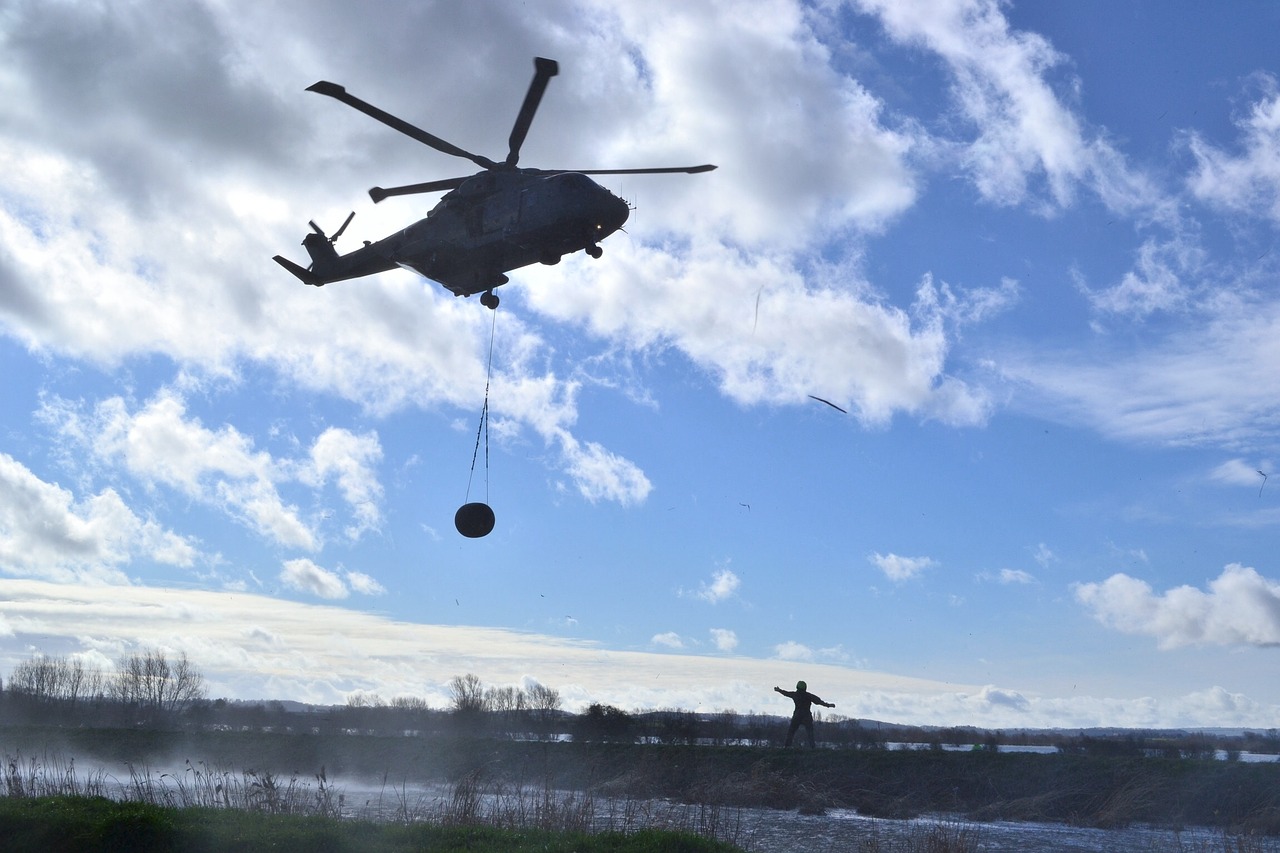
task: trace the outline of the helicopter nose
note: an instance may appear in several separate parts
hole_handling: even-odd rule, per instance
[[[629,217],[630,209],[626,202],[610,193],[601,202],[598,212],[597,223],[597,228],[600,232],[600,238],[613,233],[621,228]]]

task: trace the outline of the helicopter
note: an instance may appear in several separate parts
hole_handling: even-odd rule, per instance
[[[354,217],[354,211],[331,236],[314,223],[302,242],[312,261],[307,269],[278,254],[273,259],[301,281],[314,287],[403,267],[439,283],[459,297],[480,293],[481,304],[495,310],[500,301],[493,289],[509,281],[507,272],[533,263],[556,264],[565,255],[582,250],[595,259],[602,255],[599,242],[622,227],[630,214],[629,204],[586,176],[593,175],[700,173],[716,169],[713,164],[685,167],[585,170],[519,168],[520,150],[549,80],[560,72],[556,61],[539,57],[534,60],[535,72],[510,134],[506,159],[497,161],[466,151],[348,93],[343,86],[327,81],[316,82],[306,90],[331,97],[440,152],[469,160],[482,170],[472,175],[388,188],[374,187],[368,191],[374,204],[394,196],[447,191],[426,217],[397,232],[341,256],[334,246]]]

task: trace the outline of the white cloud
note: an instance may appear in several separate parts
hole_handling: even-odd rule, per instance
[[[1125,273],[1120,282],[1106,289],[1095,291],[1082,287],[1094,309],[1106,313],[1141,318],[1158,311],[1171,312],[1183,311],[1190,307],[1196,294],[1194,288],[1183,279],[1203,279],[1204,252],[1184,237],[1165,240],[1146,239],[1138,250],[1134,269]]]
[[[565,432],[560,432],[561,446],[567,472],[577,485],[580,494],[592,503],[602,500],[611,500],[626,506],[642,503],[651,491],[652,485],[641,469],[632,462],[613,453],[595,442],[581,442]]]
[[[958,326],[979,323],[1007,310],[1018,302],[1021,288],[1017,281],[1009,278],[1002,279],[999,288],[954,288],[945,282],[935,286],[932,274],[926,274],[917,291],[917,310],[929,315],[941,316]]]
[[[364,573],[353,571],[336,572],[324,568],[309,559],[299,558],[284,562],[279,578],[286,587],[327,599],[346,599],[352,591],[365,595],[381,595],[386,593],[385,587],[372,577]]]
[[[78,502],[72,492],[40,479],[18,460],[0,452],[0,569],[7,573],[71,581],[123,581],[122,568],[142,558],[180,567],[192,567],[199,553],[192,541],[134,514],[114,490],[108,489]]]
[[[310,550],[321,547],[320,533],[314,522],[304,520],[298,507],[285,500],[281,489],[292,483],[301,483],[318,490],[334,479],[354,519],[345,532],[353,539],[380,524],[382,490],[375,467],[383,455],[376,433],[357,434],[330,426],[318,436],[305,459],[278,458],[256,447],[253,439],[227,423],[214,430],[188,414],[185,400],[173,389],[163,391],[133,413],[119,396],[100,402],[87,414],[65,401],[46,401],[39,417],[103,462],[118,464],[149,487],[163,485],[228,513],[262,536],[282,545]]]
[[[883,424],[902,411],[952,424],[982,424],[991,407],[985,392],[949,375],[944,368],[950,345],[945,328],[945,312],[954,308],[933,297],[932,282],[926,278],[912,312],[896,308],[868,293],[873,290],[853,267],[833,267],[805,275],[797,259],[784,254],[748,253],[712,240],[701,240],[684,250],[622,242],[610,252],[608,265],[575,259],[531,280],[526,290],[535,309],[559,320],[583,322],[593,334],[641,350],[675,347],[716,377],[722,392],[742,404],[804,404],[809,393],[817,393],[848,409],[866,424]],[[983,312],[971,299],[965,309]]]
[[[1043,35],[1013,29],[1004,15],[999,0],[856,0],[856,7],[879,18],[891,38],[907,44],[920,45],[936,53],[947,65],[953,79],[952,96],[977,133],[975,138],[959,143],[960,157],[982,195],[995,203],[1012,205],[1043,194],[1036,185],[1043,181],[1048,206],[1064,207],[1072,203],[1077,185],[1087,183],[1111,209],[1124,210],[1161,204],[1147,180],[1130,172],[1117,152],[1103,138],[1089,138],[1082,123],[1062,101],[1049,81],[1050,72],[1066,60]]]
[[[357,539],[364,531],[377,529],[381,519],[380,503],[383,493],[375,468],[382,457],[382,450],[376,433],[356,435],[346,430],[330,427],[317,437],[311,449],[311,460],[314,476],[304,472],[302,479],[315,485],[322,485],[330,475],[335,475],[340,490],[355,516],[355,523],[348,527],[346,532],[350,538]]]
[[[1250,463],[1240,458],[1235,458],[1222,463],[1210,472],[1209,477],[1215,482],[1232,486],[1239,486],[1258,487],[1260,493],[1270,475],[1272,466],[1270,460],[1264,460],[1257,463]]]
[[[651,644],[657,646],[661,646],[672,649],[680,649],[684,648],[684,643],[681,637],[675,632],[665,632],[654,635],[651,639]]]
[[[779,660],[803,662],[813,661],[814,657],[814,651],[803,644],[793,641],[787,641],[774,646],[774,657]]]
[[[1001,689],[987,684],[979,693],[976,698],[982,702],[1008,707],[1018,711],[1025,711],[1029,709],[1030,703],[1027,698],[1016,691]]]
[[[869,561],[883,572],[887,578],[895,582],[901,582],[912,579],[920,575],[924,570],[939,565],[936,561],[928,557],[904,557],[892,553],[885,555],[874,553],[868,557]]]
[[[835,646],[822,648],[817,651],[817,657],[823,660],[840,663],[847,663],[851,660],[851,656],[844,648],[841,643]]]
[[[1198,198],[1226,210],[1260,215],[1280,224],[1280,94],[1275,77],[1261,74],[1257,79],[1263,87],[1263,97],[1254,103],[1248,115],[1237,122],[1243,137],[1243,152],[1238,156],[1233,156],[1208,143],[1198,133],[1190,136],[1190,148],[1197,161],[1197,172],[1189,181],[1191,190]]]
[[[733,572],[727,568],[722,568],[713,573],[711,584],[702,584],[696,596],[715,605],[735,594],[741,583],[740,578]]]
[[[978,580],[997,582],[1004,585],[1017,584],[1030,584],[1035,582],[1035,577],[1026,571],[1005,568],[996,573],[983,572],[978,575]]]
[[[715,161],[721,170],[684,183],[645,184],[645,194],[681,202],[659,206],[654,219],[676,230],[694,230],[723,237],[734,245],[805,246],[850,228],[876,230],[914,203],[917,181],[907,165],[911,139],[881,123],[882,104],[854,80],[834,71],[828,49],[815,36],[802,5],[784,0],[748,0],[693,3],[659,0],[643,7],[608,2],[599,4],[605,20],[616,19],[638,67],[609,69],[629,112],[617,117],[617,145],[625,145],[631,156],[653,162],[671,159],[673,147],[694,162]]]
[[[1038,407],[1039,411],[1089,426],[1112,438],[1172,445],[1212,445],[1236,449],[1268,435],[1280,415],[1280,398],[1258,393],[1259,388],[1270,387],[1280,355],[1280,302],[1255,303],[1224,296],[1207,322],[1169,334],[1139,352],[1125,351],[1123,358],[1104,341],[1071,353],[1014,353],[1002,361],[1001,369],[1026,397],[1017,405]]]
[[[173,391],[166,391],[132,414],[123,398],[114,397],[100,403],[86,416],[65,403],[47,404],[40,415],[74,441],[87,447],[99,460],[120,463],[132,475],[149,485],[165,485],[200,501],[223,509],[263,536],[286,546],[315,549],[319,544],[316,532],[300,518],[297,507],[285,503],[277,486],[290,479],[288,467],[277,462],[268,452],[254,449],[253,440],[229,425],[211,431],[196,418],[187,417],[185,402]]]
[[[1054,553],[1044,542],[1039,543],[1032,556],[1035,561],[1040,565],[1042,569],[1047,569],[1049,565],[1058,558]]]
[[[305,557],[286,561],[279,576],[282,583],[293,589],[328,599],[340,599],[348,597],[349,591],[340,575],[323,568]]]
[[[385,587],[372,577],[364,573],[353,571],[346,571],[345,578],[347,583],[353,591],[366,595],[381,595],[386,593]]]
[[[737,648],[739,641],[736,633],[729,629],[713,628],[709,630],[714,644],[719,651],[726,652],[732,652]]]
[[[1207,592],[1183,585],[1158,595],[1148,583],[1125,574],[1116,574],[1101,583],[1081,583],[1073,586],[1076,599],[1088,608],[1099,622],[1120,632],[1154,637],[1161,648],[1170,649],[1190,645],[1280,646],[1280,583],[1266,579],[1252,568],[1230,563],[1219,577],[1209,582]]]

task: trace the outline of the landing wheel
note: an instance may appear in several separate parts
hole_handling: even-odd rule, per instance
[[[603,251],[601,247],[597,245],[593,245],[586,247],[585,251],[594,259],[599,259],[602,255]]]
[[[496,310],[500,302],[499,297],[491,291],[487,291],[481,295],[480,300],[481,304],[491,310]]]

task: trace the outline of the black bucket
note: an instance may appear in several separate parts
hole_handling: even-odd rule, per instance
[[[482,502],[471,502],[460,507],[455,514],[455,526],[459,533],[465,537],[472,538],[481,538],[489,534],[495,526],[495,516],[493,510],[486,504]]]

